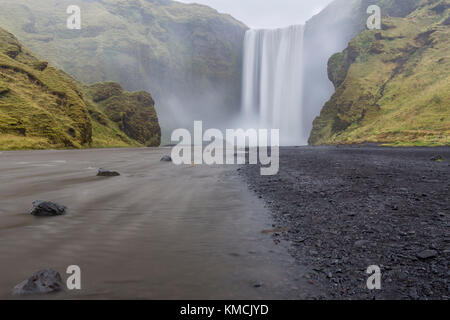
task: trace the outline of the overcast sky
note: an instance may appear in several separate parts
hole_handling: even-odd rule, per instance
[[[220,12],[228,13],[237,19],[243,22],[251,28],[273,28],[282,27],[294,24],[302,24],[311,17],[316,14],[333,0],[176,0],[187,3],[198,3],[207,5],[216,9]]]

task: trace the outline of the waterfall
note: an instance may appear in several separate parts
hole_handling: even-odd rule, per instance
[[[303,136],[302,121],[303,53],[304,26],[299,25],[280,29],[270,30],[248,30],[245,36],[243,70],[242,97],[242,109],[246,120],[254,123],[261,128],[274,129],[280,129],[280,144],[285,145],[307,145],[307,137]]]

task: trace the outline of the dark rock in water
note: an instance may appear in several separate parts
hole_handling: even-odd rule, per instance
[[[32,202],[33,206],[33,208],[30,212],[31,215],[44,217],[55,216],[64,215],[68,209],[64,206],[56,203],[46,201],[36,200]]]
[[[166,155],[162,157],[160,161],[171,162],[172,162],[172,158],[170,156]]]
[[[97,176],[105,176],[109,177],[114,176],[120,176],[120,174],[118,172],[114,171],[107,170],[102,168],[101,167],[98,171]]]
[[[433,156],[431,159],[431,161],[443,161],[443,157],[440,155],[436,155],[438,156]]]
[[[436,250],[425,250],[417,254],[417,257],[421,259],[428,259],[437,257],[438,253]]]
[[[59,273],[51,269],[45,269],[35,273],[28,279],[15,286],[13,289],[13,295],[24,295],[45,294],[55,292],[62,290],[63,285],[61,277]]]

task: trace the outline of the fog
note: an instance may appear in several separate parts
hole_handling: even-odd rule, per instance
[[[328,78],[327,66],[329,58],[335,53],[342,51],[347,45],[351,38],[359,32],[362,27],[361,12],[362,8],[360,0],[337,0],[325,7],[321,12],[305,22],[305,29],[304,40],[291,38],[290,43],[284,45],[294,55],[289,63],[293,72],[284,72],[286,78],[282,79],[273,75],[268,78],[273,83],[264,85],[264,77],[258,76],[261,72],[265,73],[271,70],[277,75],[286,57],[282,56],[284,51],[276,45],[268,52],[268,39],[258,41],[265,41],[256,50],[262,52],[254,52],[255,48],[252,48],[251,59],[244,59],[243,70],[250,70],[256,75],[250,78],[246,77],[241,95],[256,94],[253,100],[258,106],[250,106],[254,111],[250,114],[244,104],[241,108],[241,113],[235,116],[234,120],[228,122],[228,126],[234,128],[241,127],[245,129],[262,127],[261,118],[269,109],[271,118],[265,121],[265,126],[272,128],[276,119],[286,118],[282,125],[276,127],[282,131],[282,145],[306,144],[312,128],[314,119],[319,115],[322,108],[334,92],[334,86]],[[304,12],[313,12],[319,3],[312,4],[306,1],[296,1],[295,4],[289,1],[281,1],[279,6],[269,1],[257,5],[252,1],[246,1],[242,9],[233,1],[227,1],[228,13],[239,8],[241,15],[245,13],[246,7],[251,3],[255,4],[254,10],[246,13],[245,24],[255,18],[261,19],[259,12],[270,14],[266,11],[266,6],[269,2],[275,17],[291,5],[297,8],[305,8]],[[281,32],[281,24],[274,18],[265,22],[264,27],[278,28]],[[266,57],[265,65],[274,67],[261,70],[261,66],[255,68],[262,56]],[[303,43],[301,51],[294,52],[295,43]],[[210,4],[223,4],[223,1],[204,0]],[[209,118],[210,123],[215,124],[218,119],[225,119],[221,117],[216,119]],[[296,24],[302,19],[293,19],[291,24]],[[275,99],[278,93],[283,92],[281,99]],[[297,67],[297,61],[302,65]],[[249,83],[252,79],[255,83]],[[286,18],[285,23],[290,21]]]
[[[332,95],[335,89],[328,77],[328,60],[334,54],[340,52],[346,48],[350,40],[363,29],[365,25],[365,21],[364,17],[367,9],[362,4],[361,0],[335,0],[318,15],[314,17],[307,22],[305,28],[304,61],[303,102],[303,115],[302,116],[304,135],[309,135],[312,128],[314,119],[319,115],[322,108]]]
[[[131,15],[118,16],[112,5],[116,1],[84,0],[39,0],[14,3],[18,0],[2,0],[2,10],[0,20],[6,26],[12,26],[11,30],[29,47],[44,57],[48,56],[50,61],[83,82],[117,81],[127,90],[147,90],[154,98],[165,142],[174,128],[191,128],[194,120],[204,120],[206,128],[222,128],[256,127],[261,124],[251,117],[246,119],[239,117],[241,109],[242,59],[245,30],[232,24],[224,30],[218,24],[209,24],[208,28],[215,28],[210,38],[198,36],[193,41],[191,34],[199,34],[196,23],[184,24],[172,22],[168,19],[160,36],[164,39],[156,43],[144,27],[152,25],[150,10],[137,23]],[[290,86],[305,93],[297,105],[302,112],[298,119],[302,132],[293,131],[292,136],[308,137],[315,117],[335,90],[327,75],[327,63],[331,55],[344,49],[352,36],[358,32],[361,25],[360,16],[354,14],[354,9],[362,0],[221,0],[181,0],[180,2],[195,2],[211,6],[220,12],[230,14],[251,28],[280,28],[292,25],[304,24],[304,54],[295,54],[303,64],[303,81],[290,81]],[[75,37],[66,28],[65,20],[66,16],[65,7],[73,4],[82,6],[83,34]],[[43,35],[51,35],[55,41],[43,42],[24,31],[21,26],[30,22],[38,30],[43,30]],[[69,38],[82,50],[72,50],[64,45]],[[159,42],[161,52],[169,47],[173,49],[168,55],[156,54]],[[90,60],[94,60],[96,73],[89,71]],[[166,0],[147,1],[164,4]],[[289,81],[282,78],[275,85]],[[132,35],[131,39],[124,39],[127,33]],[[102,29],[106,23],[111,28]],[[178,45],[165,47],[166,43]],[[220,61],[226,61],[224,69]],[[52,56],[50,50],[58,52]],[[180,47],[190,50],[176,50]],[[56,3],[56,7],[48,7]]]
[[[270,99],[271,93],[266,98],[263,104],[270,104],[272,109],[277,110],[278,117],[283,114],[299,119],[293,121],[295,129],[284,127],[280,128],[285,135],[284,140],[302,144],[306,144],[312,128],[314,119],[319,115],[322,108],[334,92],[334,87],[328,77],[328,60],[332,55],[345,49],[348,43],[363,27],[363,8],[360,0],[348,0],[322,1],[291,1],[287,0],[279,1],[262,1],[250,0],[244,1],[224,0],[198,0],[198,2],[212,6],[222,12],[229,13],[253,28],[281,28],[287,25],[305,24],[304,42],[302,52],[297,52],[298,58],[303,66],[300,76],[291,75],[288,79],[281,80],[281,82],[296,79],[290,86],[283,85],[283,91],[288,95],[297,97],[297,102],[293,101],[280,105]],[[225,123],[232,128],[241,127],[245,129],[262,127],[257,111],[253,116],[246,113],[241,108],[241,114],[237,114],[232,120],[222,114],[212,117],[207,117],[208,122],[218,128],[223,128],[224,119],[229,120]],[[275,48],[269,53],[265,53],[276,59],[279,50]],[[300,114],[293,112],[293,108],[298,108]],[[275,88],[275,83],[273,87],[266,87],[263,91]],[[244,61],[244,64],[255,64],[251,61]],[[202,97],[201,102],[207,102]],[[249,66],[243,65],[244,70]],[[210,110],[217,110],[213,106]]]
[[[192,3],[197,3],[207,5],[216,9],[220,12],[230,14],[235,18],[243,22],[251,28],[274,28],[283,27],[296,24],[303,24],[314,15],[318,13],[328,4],[332,2],[332,0],[242,0],[178,0],[179,2]]]

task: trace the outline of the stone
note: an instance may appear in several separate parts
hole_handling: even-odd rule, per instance
[[[62,281],[61,277],[59,273],[51,269],[47,269],[36,272],[29,279],[25,280],[13,288],[13,295],[29,295],[46,294],[61,291],[63,287]]]
[[[30,212],[31,215],[43,217],[57,216],[66,214],[67,210],[65,206],[55,203],[47,201],[36,200],[32,202],[33,207],[31,211]]]
[[[118,172],[114,171],[107,170],[102,168],[101,167],[98,171],[97,176],[104,176],[108,177],[115,176],[120,176],[120,174]]]
[[[440,155],[435,155],[437,156],[433,156],[431,159],[431,161],[442,161],[443,159],[444,158]]]
[[[404,281],[408,279],[408,275],[406,273],[402,272],[401,271],[398,275],[399,280]]]
[[[168,162],[172,162],[172,158],[170,156],[166,155],[162,157],[160,161]]]
[[[364,240],[359,240],[355,242],[354,245],[355,247],[362,248],[370,244],[370,241]]]
[[[438,253],[436,250],[426,250],[419,252],[417,255],[418,258],[423,259],[423,260],[437,257]]]
[[[411,289],[409,293],[409,297],[414,300],[420,299],[419,298],[419,296],[416,289]]]

